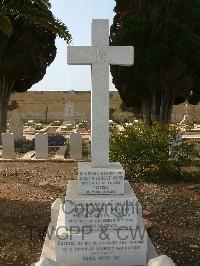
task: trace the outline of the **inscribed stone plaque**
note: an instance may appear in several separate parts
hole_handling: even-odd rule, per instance
[[[67,228],[62,224],[65,218],[63,213],[60,212],[55,234],[56,236],[56,257],[58,262],[62,261],[66,261],[68,266],[84,266],[88,265],[97,266],[144,266],[146,262],[147,244],[147,234],[142,224],[135,229],[131,227],[127,227],[126,225],[122,226],[116,230],[108,230],[102,227],[101,230],[94,230],[90,227],[79,228],[78,226],[73,228]]]
[[[110,163],[110,165],[106,168],[95,168],[91,167],[91,163],[83,162],[85,163],[79,163],[78,166],[78,190],[80,194],[123,194],[124,192],[124,180],[125,172],[122,167],[119,163]]]
[[[109,229],[117,229],[121,226],[125,225],[134,228],[136,227],[139,219],[141,219],[142,213],[142,209],[135,194],[126,180],[125,183],[125,195],[103,195],[105,196],[97,195],[90,195],[90,197],[87,195],[79,195],[77,187],[77,181],[69,181],[68,187],[64,203],[62,207],[63,211],[66,215],[65,216],[65,224],[67,228],[74,226],[84,227],[85,226],[92,226],[93,229],[97,230],[104,226]]]

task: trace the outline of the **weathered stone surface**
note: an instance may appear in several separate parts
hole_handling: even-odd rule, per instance
[[[70,135],[70,159],[78,160],[82,160],[82,135],[79,133],[73,133],[71,134]]]
[[[193,125],[194,123],[193,118],[192,117],[188,115],[184,115],[184,117],[182,121],[181,120],[180,125]]]
[[[63,229],[65,234],[65,228],[63,225],[65,217],[64,216],[62,212],[60,212],[60,217],[59,215],[59,211],[62,203],[62,199],[58,199],[52,204],[51,213],[51,222],[48,228],[48,230],[42,252],[39,264],[34,265],[37,266],[43,266],[42,262],[43,263],[45,262],[56,263],[52,265],[61,266],[82,266],[91,265],[96,266],[96,264],[92,264],[88,264],[88,261],[82,262],[75,264],[71,264],[70,259],[69,261],[68,256],[63,260],[64,259],[59,260],[58,256],[56,260],[56,246],[57,240],[59,240],[56,236],[60,237],[59,234],[60,234],[60,230],[55,228],[62,228]],[[146,262],[148,263],[149,260],[158,256],[155,249],[151,241],[147,235],[147,243]],[[136,265],[132,259],[131,263],[133,264],[120,264],[120,266],[126,265],[134,266]],[[71,183],[69,183],[68,188],[72,187],[74,185]],[[72,240],[72,249],[74,249],[74,243]],[[61,252],[66,253],[61,249],[64,247],[60,246]],[[125,245],[127,244],[125,240],[122,241]],[[73,256],[77,256],[77,252],[75,252]],[[63,240],[63,241],[66,240],[66,235]],[[119,264],[110,264],[113,266]],[[106,266],[109,265],[106,261]],[[83,245],[85,245],[85,242],[83,241]],[[79,248],[80,248],[80,243],[78,244]],[[87,230],[83,232],[87,233]],[[94,263],[94,261],[91,261],[91,263]],[[146,265],[145,263],[141,266]],[[59,220],[58,222],[58,218],[59,216]],[[120,232],[119,230],[119,234],[121,234]],[[70,239],[70,235],[69,233],[69,237]],[[103,254],[100,255],[103,256]],[[116,263],[118,263],[117,260]],[[46,266],[46,264],[43,265]],[[141,242],[140,245],[142,244]],[[43,259],[48,259],[46,260]],[[105,266],[105,261],[104,264]]]
[[[68,181],[68,188],[65,199],[64,204],[61,209],[65,214],[65,225],[68,229],[73,226],[83,227],[86,226],[90,226],[96,230],[100,230],[102,226],[111,229],[117,229],[123,226],[135,228],[137,226],[139,219],[141,220],[142,213],[142,209],[135,194],[126,180],[125,185],[125,191],[124,195],[90,195],[88,198],[88,195],[79,195],[78,192],[77,181]]]
[[[42,252],[41,258],[39,263],[41,263],[42,262],[44,258],[48,258],[48,259],[51,263],[55,263],[56,266],[71,266],[71,264],[68,264],[68,259],[60,261],[56,261],[55,246],[55,227],[53,226],[49,226],[48,231],[49,236],[53,236],[51,237],[46,237],[44,245]],[[152,243],[148,236],[147,237],[147,251],[146,264],[142,265],[143,266],[148,264],[149,260],[158,256]],[[88,265],[86,261],[85,264],[76,264],[76,266],[84,266]],[[41,264],[36,264],[33,266],[44,266]],[[130,266],[137,266],[134,264],[130,264]],[[96,266],[96,264],[91,264],[94,266]],[[109,265],[107,264],[103,264],[107,266]],[[117,264],[113,264],[112,266],[116,265]],[[132,263],[134,263],[133,260]],[[76,257],[76,252],[75,255]],[[124,264],[120,265],[121,266]]]
[[[150,260],[148,264],[148,266],[175,266],[175,264],[172,260],[172,259],[165,255],[164,255],[157,257]]]
[[[51,209],[51,224],[52,226],[56,226],[57,222],[60,209],[63,203],[62,199],[61,198],[57,198],[52,204]]]
[[[84,162],[80,162],[79,164],[78,162],[78,190],[80,194],[123,194],[124,192],[124,180],[125,172],[122,167],[119,163],[110,163],[110,165],[106,168],[96,168],[92,167],[91,163]]]
[[[45,133],[39,133],[35,135],[35,153],[36,159],[46,159],[44,160],[48,159],[48,135]]]
[[[14,138],[17,139],[22,139],[23,137],[23,119],[22,121],[21,115],[18,109],[16,109],[10,112],[9,127],[9,132],[14,134]]]
[[[56,230],[55,247],[56,245],[56,261],[61,262],[66,261],[68,266],[78,266],[89,265],[102,266],[106,264],[108,266],[127,266],[146,265],[147,243],[147,234],[142,225],[135,229],[131,227],[127,228],[128,229],[122,227],[117,230],[106,230],[104,227],[100,230],[94,230],[90,227],[78,228],[80,227],[67,228],[63,226],[65,216],[62,211],[60,211]]]
[[[34,265],[37,266],[55,266],[58,264],[56,262],[50,259],[46,258],[43,259]]]
[[[2,159],[14,159],[15,157],[14,139],[14,134],[12,133],[3,133],[1,134],[2,142]]]
[[[64,127],[66,124],[72,124],[74,127],[75,122],[75,118],[74,107],[73,102],[69,102],[71,101],[67,102],[66,106],[65,107],[64,119],[63,123]]]
[[[109,65],[132,65],[134,60],[134,52],[133,47],[117,47],[109,46],[109,20],[102,19],[94,20],[92,22],[92,46],[84,47],[68,47],[68,64],[73,65],[92,65],[92,114],[91,118],[92,122],[92,148],[91,152],[92,156],[92,167],[107,167],[109,164]]]

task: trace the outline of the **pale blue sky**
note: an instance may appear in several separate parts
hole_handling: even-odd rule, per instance
[[[98,19],[109,19],[111,25],[113,20],[114,15],[113,11],[115,4],[115,0],[51,0],[52,6],[52,10],[55,16],[63,21],[68,27],[73,38],[73,45],[91,45],[91,22],[93,18]],[[65,42],[61,39],[57,39],[56,42],[57,49],[58,49],[56,58],[49,68],[47,69],[47,73],[43,79],[43,80],[33,86],[31,90],[39,91],[43,90],[47,91],[51,91],[84,90],[91,90],[91,83],[90,66],[67,66],[67,47]],[[110,90],[114,90],[114,86],[111,81],[111,76],[110,78]]]

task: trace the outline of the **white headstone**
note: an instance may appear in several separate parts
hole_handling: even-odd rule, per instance
[[[74,114],[74,107],[73,102],[70,102],[70,101],[66,104],[65,111],[63,125],[70,124],[74,125],[75,121]]]
[[[109,65],[123,65],[128,66],[133,64],[134,58],[134,52],[133,47],[121,47],[109,46],[109,20],[92,20],[92,47],[68,47],[68,65],[91,65],[92,77],[92,116],[92,149],[91,153],[92,161],[92,167],[102,168],[104,167],[108,167],[109,163]]]
[[[82,135],[79,133],[73,133],[71,134],[70,135],[70,159],[78,160],[82,160]]]
[[[12,133],[3,133],[1,134],[2,142],[2,158],[5,159],[14,159],[15,157],[14,139],[14,134]]]
[[[9,132],[14,134],[14,138],[17,139],[22,139],[23,137],[23,121],[21,117],[20,112],[19,113],[18,109],[16,109],[10,112],[9,127]]]
[[[194,122],[191,116],[189,115],[184,115],[184,117],[182,121],[181,120],[180,125],[184,125],[193,126],[194,124]]]
[[[48,134],[44,133],[39,133],[35,135],[35,153],[36,159],[42,159],[47,160],[48,158]]]

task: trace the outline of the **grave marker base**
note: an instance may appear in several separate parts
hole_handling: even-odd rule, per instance
[[[40,260],[35,266],[46,266],[50,265],[61,266],[129,266],[145,266],[151,258],[157,257],[157,254],[147,234],[141,221],[141,214],[135,214],[135,218],[137,219],[137,224],[131,227],[129,223],[124,222],[123,226],[119,227],[118,229],[94,228],[88,224],[87,228],[85,224],[73,224],[72,227],[66,228],[66,224],[67,214],[63,212],[64,204],[63,200],[58,199],[52,204],[51,215],[51,222],[49,226],[42,253]],[[121,201],[128,198],[132,194],[134,202],[136,199],[134,192],[129,192],[129,184],[125,180],[125,194],[121,196],[115,195],[111,195],[103,196],[97,195],[96,204],[99,197],[99,202],[106,201],[106,197],[116,198],[117,200],[121,197]],[[77,181],[69,181],[67,194],[71,195],[71,202],[75,199],[77,194],[72,195],[77,187]],[[92,202],[95,196],[93,195],[79,195],[79,199],[77,199],[77,203],[80,203],[80,199],[84,197]]]
[[[138,222],[142,217],[142,208],[139,202],[128,181],[125,181],[124,185],[125,193],[122,195],[80,195],[78,192],[78,181],[68,181],[67,191],[66,195],[61,211],[66,214],[65,219],[65,224],[66,228],[78,226],[91,226],[95,231],[105,226],[109,229],[117,229],[122,226],[130,227],[135,228]]]
[[[120,194],[124,194],[124,180],[125,172],[120,163],[109,163],[109,166],[104,168],[99,168],[93,167],[91,163],[89,162],[82,162],[78,163],[78,190],[79,194],[92,194],[97,195]]]

